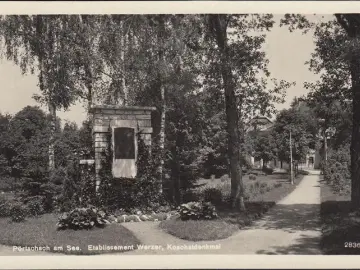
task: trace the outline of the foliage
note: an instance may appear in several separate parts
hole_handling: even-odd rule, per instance
[[[328,160],[323,162],[322,166],[323,168],[324,178],[327,184],[332,187],[333,191],[338,194],[349,194],[351,189],[350,166],[350,154],[349,147],[346,145],[341,148],[337,150],[330,149],[328,156]]]
[[[282,110],[277,116],[273,129],[273,135],[277,144],[278,156],[280,160],[290,162],[290,152],[289,148],[290,144],[290,130],[292,137],[292,147],[293,159],[299,161],[303,160],[310,149],[314,149],[317,133],[318,135],[318,124],[316,119],[311,110],[304,110],[300,108],[307,105],[302,104],[298,106],[295,104],[289,109]]]
[[[274,169],[272,168],[266,167],[266,166],[262,168],[263,172],[265,172],[267,175],[271,175],[273,173]]]
[[[263,50],[266,34],[275,22],[270,14],[233,15],[182,15],[160,14],[154,15],[56,15],[2,16],[0,23],[1,38],[4,42],[5,57],[21,67],[23,72],[34,72],[38,76],[41,95],[36,97],[38,101],[48,104],[52,113],[47,124],[49,129],[46,142],[37,150],[55,147],[55,166],[67,168],[71,162],[68,157],[73,155],[72,150],[85,152],[85,156],[92,156],[92,148],[81,140],[89,137],[82,134],[75,125],[68,123],[58,137],[54,135],[55,111],[61,108],[66,109],[78,99],[86,99],[88,108],[95,101],[126,105],[155,106],[157,110],[153,125],[159,150],[154,151],[154,158],[150,158],[151,166],[145,166],[149,172],[138,176],[141,181],[131,182],[127,178],[118,185],[104,174],[100,193],[109,195],[114,190],[120,191],[120,195],[103,196],[101,200],[106,204],[133,205],[139,205],[141,197],[146,205],[158,200],[158,185],[164,184],[164,193],[172,204],[181,204],[181,194],[193,187],[194,182],[201,174],[208,175],[230,174],[230,164],[232,164],[232,196],[234,200],[241,180],[241,171],[245,165],[246,156],[250,150],[243,135],[246,122],[256,114],[268,115],[274,112],[274,103],[282,102],[284,91],[292,84],[272,79],[268,69],[268,60]],[[65,202],[67,197],[76,197],[80,180],[69,175],[63,179],[64,192],[61,196]],[[155,174],[155,166],[161,167],[170,179],[165,183],[158,183],[164,176]],[[44,158],[52,160],[50,151],[44,151]],[[0,157],[0,166],[7,166],[8,161]],[[41,168],[47,167],[48,162],[44,160]],[[120,202],[121,193],[127,199]],[[88,130],[89,125],[82,130]]]
[[[247,200],[250,200],[260,194],[265,194],[263,193],[268,192],[272,189],[271,188],[268,183],[264,182],[257,181],[252,183],[251,183],[248,185],[247,186],[246,194]]]
[[[23,204],[19,203],[15,203],[11,205],[10,212],[10,216],[12,221],[15,222],[23,222],[25,219],[27,214],[27,210]]]
[[[299,174],[304,175],[308,175],[311,174],[307,171],[303,170],[299,170],[298,173]]]
[[[64,213],[60,216],[57,224],[56,225],[58,230],[72,229],[74,230],[91,229],[94,227],[103,227],[109,222],[106,218],[107,214],[103,211],[93,206],[91,206],[84,208],[76,208],[68,212]]]
[[[43,214],[46,212],[45,209],[44,205],[45,205],[43,196],[33,196],[35,197],[27,198],[26,207],[27,211],[28,209],[28,214],[32,216],[38,216]]]
[[[199,201],[203,198],[202,197],[200,193],[193,190],[188,190],[184,191],[182,195],[182,199],[183,203],[186,203],[194,201]]]
[[[205,202],[209,202],[214,205],[217,206],[221,205],[223,201],[223,195],[220,189],[216,188],[208,188],[203,191],[204,200]]]
[[[137,162],[138,174],[135,179],[128,179],[124,178],[120,179],[114,179],[112,173],[112,148],[111,144],[103,154],[104,155],[101,169],[99,173],[101,181],[99,189],[99,201],[97,202],[100,206],[104,206],[112,208],[122,208],[128,210],[143,207],[157,207],[164,203],[162,196],[159,191],[159,182],[158,167],[159,157],[156,153],[156,146],[152,147],[151,154],[149,147],[143,141],[140,134],[138,134],[138,157]]]
[[[307,84],[312,91],[312,95],[318,103],[320,108],[318,112],[326,116],[330,116],[330,121],[326,119],[323,128],[324,129],[331,127],[339,128],[341,132],[336,132],[336,138],[338,146],[349,141],[349,136],[351,133],[351,141],[350,145],[351,149],[351,200],[354,208],[359,208],[360,202],[360,172],[359,168],[360,138],[359,126],[360,120],[360,96],[359,92],[360,84],[359,80],[360,76],[359,69],[359,45],[358,40],[360,36],[359,27],[359,14],[335,14],[332,18],[326,22],[313,23],[310,27],[315,28],[314,36],[316,48],[311,60],[309,61],[310,69],[320,75],[320,80],[314,84]],[[289,20],[285,18],[284,22],[296,28],[300,17],[303,22],[308,20],[299,14],[295,20]],[[345,114],[336,110],[332,110],[334,104],[344,108]],[[345,106],[351,107],[351,114],[349,108]]]
[[[10,210],[14,202],[14,200],[10,200],[5,197],[0,197],[0,217],[6,217],[10,216]]]
[[[45,176],[46,172],[48,138],[47,133],[48,131],[46,127],[48,122],[46,114],[37,107],[26,106],[11,118],[9,118],[9,122],[7,128],[2,132],[1,137],[2,143],[0,149],[0,153],[8,167],[4,171],[9,176],[17,178],[25,177],[34,178],[41,178]]]
[[[277,146],[275,142],[275,140],[271,131],[265,130],[267,131],[257,131],[251,132],[253,136],[253,155],[255,159],[256,160],[260,160],[262,159],[264,163],[265,166],[269,160],[270,161],[276,158],[277,151]]]
[[[217,214],[214,206],[209,202],[190,202],[186,204],[182,204],[179,208],[179,212],[181,220],[193,220],[206,219],[208,220],[217,218]]]
[[[209,220],[218,218],[218,214],[217,214],[215,206],[210,202],[205,202],[203,203],[202,204],[202,217],[200,218],[204,219]]]

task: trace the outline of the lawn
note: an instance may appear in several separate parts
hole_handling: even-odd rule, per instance
[[[76,231],[72,230],[56,231],[57,216],[52,214],[48,214],[35,218],[29,218],[26,222],[16,223],[10,222],[8,218],[0,218],[0,244],[11,246],[26,246],[31,247],[38,246],[49,246],[51,252],[58,252],[75,255],[92,255],[113,252],[123,252],[126,246],[128,250],[133,246],[134,250],[140,242],[130,231],[119,224],[110,224],[102,229],[82,230]],[[103,251],[95,250],[99,245],[108,245],[104,248],[116,247],[117,250],[107,250]],[[54,247],[63,247],[63,250],[55,250]],[[97,246],[89,250],[88,245]],[[80,250],[70,250],[71,248]]]
[[[226,238],[230,236],[237,231],[251,225],[252,222],[260,218],[272,207],[279,201],[294,190],[298,183],[302,180],[304,176],[300,175],[295,180],[294,186],[289,183],[287,174],[274,174],[265,176],[259,175],[256,180],[251,180],[245,175],[244,182],[247,190],[251,193],[246,203],[247,212],[240,212],[236,210],[229,209],[229,207],[217,207],[219,218],[215,220],[203,221],[205,220],[187,221],[183,221],[179,219],[168,220],[160,223],[160,228],[172,235],[182,239],[197,241],[204,240],[214,240]],[[202,190],[208,187],[217,188],[221,189],[225,193],[230,193],[230,178],[223,182],[219,179],[207,180],[202,179],[198,182],[201,186],[197,189]],[[259,181],[258,187],[264,186],[261,192],[251,192],[250,186]]]
[[[247,201],[254,202],[262,201],[267,202],[277,202],[288,194],[293,190],[303,177],[303,175],[299,175],[295,180],[295,185],[291,185],[289,182],[289,175],[285,173],[275,173],[271,175],[257,175],[255,180],[250,180],[248,175],[243,175],[243,180],[245,187],[246,192],[249,197]],[[230,194],[230,187],[231,189],[230,179],[228,178],[222,181],[220,177],[216,179],[200,179],[197,184],[198,186],[197,190],[201,192],[203,190],[207,188],[218,188],[222,191],[223,195]],[[255,184],[259,187],[258,189],[254,188]]]
[[[351,212],[350,195],[341,195],[334,193],[330,187],[323,182],[321,186],[321,210],[322,232],[321,247],[324,254],[339,255],[360,254],[360,218]]]
[[[189,220],[185,221],[172,219],[172,220],[164,221],[159,224],[160,228],[170,234],[178,237],[179,238],[193,241],[210,240],[215,240],[227,238],[233,234],[234,232],[238,231],[238,226],[234,225],[221,220],[208,220],[210,221],[202,220]]]

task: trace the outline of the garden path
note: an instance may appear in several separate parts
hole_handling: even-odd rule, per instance
[[[319,171],[312,170],[309,175],[305,176],[301,182],[292,193],[280,201],[260,220],[254,223],[252,226],[238,232],[227,239],[211,241],[203,241],[195,242],[179,239],[162,231],[158,226],[158,222],[150,223],[147,222],[122,224],[134,233],[139,240],[145,245],[158,245],[164,247],[159,250],[137,250],[125,253],[126,255],[135,254],[301,254],[305,255],[316,254],[321,254],[319,244],[321,235],[320,224],[320,180]],[[210,245],[221,244],[221,249],[189,251],[184,250],[178,251],[167,248],[169,244],[173,246],[199,244],[201,245],[206,244]]]

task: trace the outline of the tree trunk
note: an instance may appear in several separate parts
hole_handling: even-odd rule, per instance
[[[92,106],[93,96],[93,86],[92,73],[89,65],[90,65],[89,63],[85,63],[85,74],[86,78],[85,79],[85,83],[86,87],[88,90],[86,97],[87,101],[87,109],[89,116],[90,114],[90,110]]]
[[[48,105],[49,106],[50,122],[50,127],[49,146],[49,171],[50,173],[54,171],[55,169],[55,139],[56,119],[56,108],[50,101]]]
[[[125,68],[125,53],[126,37],[126,33],[123,19],[121,22],[121,33],[120,48],[122,72],[122,79],[121,83],[123,95],[123,105],[126,106],[128,102],[128,94],[126,85]]]
[[[227,41],[227,15],[209,15],[212,26],[221,55],[220,65],[225,95],[226,114],[228,135],[228,153],[230,162],[231,182],[231,191],[232,207],[235,208],[238,201],[240,210],[245,211],[245,206],[243,197],[244,195],[244,191],[242,179],[241,161],[240,154],[241,151],[240,146],[239,124],[236,95],[235,94],[235,88],[236,86],[233,77],[230,63],[228,46]]]
[[[164,41],[165,24],[164,20],[163,15],[159,15],[158,18],[159,27],[158,30],[158,43],[159,49],[158,53],[159,57],[159,69],[158,77],[159,77],[161,105],[160,114],[160,120],[159,143],[159,148],[161,157],[159,167],[159,192],[162,193],[163,189],[162,187],[163,181],[164,154],[165,146],[165,142],[166,108],[166,96],[164,84],[164,75],[162,71],[164,71],[163,66],[164,68],[165,62],[164,45],[165,39]]]
[[[351,145],[351,199],[352,205],[354,209],[360,209],[360,80],[359,82],[360,75],[360,71],[359,69],[360,65],[360,61],[357,56],[352,58],[351,65],[352,88],[353,98],[353,103],[352,107],[353,113],[353,123]]]
[[[351,202],[354,210],[358,210],[360,207],[360,66],[359,51],[353,47],[351,51],[350,66],[350,70],[352,86],[351,87],[353,101],[352,108],[353,117],[352,122],[352,134],[350,150],[351,154]],[[356,39],[360,38],[360,16],[357,14],[335,14],[337,21],[347,33],[350,39],[356,44],[358,43]]]

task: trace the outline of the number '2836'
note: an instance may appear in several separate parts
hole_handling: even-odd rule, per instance
[[[360,242],[345,242],[344,245],[345,248],[360,248]]]

